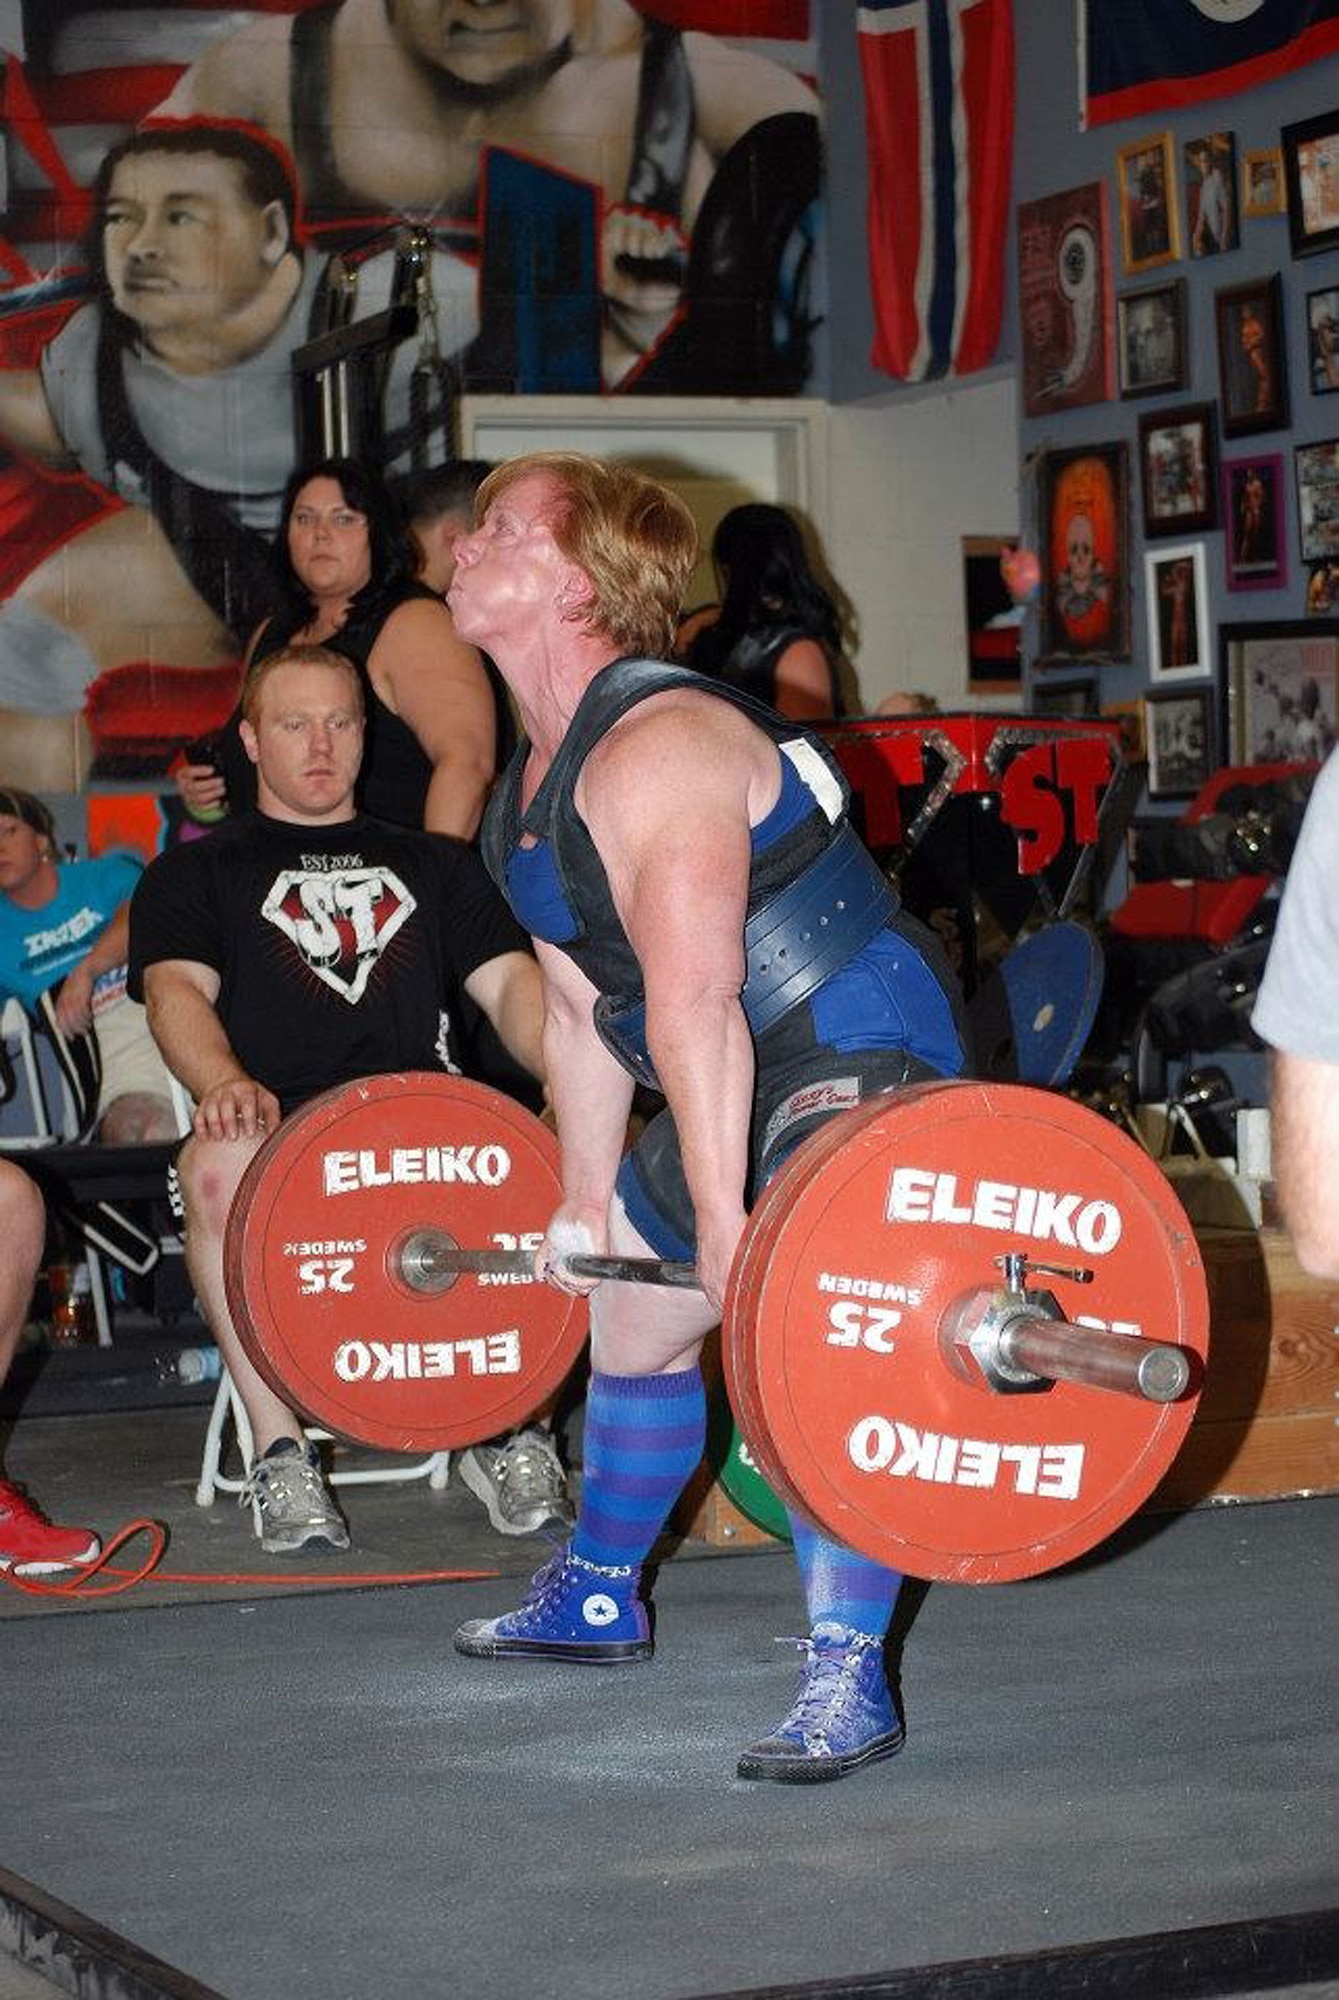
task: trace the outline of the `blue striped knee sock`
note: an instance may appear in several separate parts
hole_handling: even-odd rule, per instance
[[[811,1627],[821,1621],[831,1621],[860,1632],[881,1636],[888,1630],[903,1576],[823,1536],[810,1523],[793,1514],[789,1514],[794,1546],[804,1588]]]
[[[705,1444],[707,1399],[697,1367],[681,1372],[640,1377],[593,1373],[588,1387],[583,1440],[583,1469],[579,1514],[572,1547],[578,1557],[603,1566],[640,1566],[651,1549],[677,1497],[701,1459]]]

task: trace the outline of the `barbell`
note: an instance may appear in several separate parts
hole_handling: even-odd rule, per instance
[[[783,1501],[870,1557],[926,1578],[986,1583],[1036,1574],[1086,1553],[1131,1515],[1165,1475],[1193,1417],[1207,1359],[1208,1297],[1194,1233],[1166,1179],[1140,1146],[1095,1113],[1058,1094],[1012,1084],[928,1082],[844,1108],[799,1144],[755,1204],[732,1270],[722,1331],[727,1394],[753,1463]],[[586,1336],[586,1302],[534,1279],[531,1255],[561,1197],[556,1139],[513,1099],[461,1077],[415,1072],[342,1084],[293,1113],[255,1154],[236,1193],[225,1235],[224,1278],[237,1332],[262,1378],[313,1421],[343,1437],[404,1451],[455,1449],[515,1428],[549,1400],[577,1359]],[[694,1286],[692,1265],[660,1259],[570,1256],[571,1271],[603,1281]]]

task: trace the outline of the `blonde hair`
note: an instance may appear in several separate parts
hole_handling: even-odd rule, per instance
[[[361,673],[353,661],[331,648],[316,644],[293,644],[261,657],[248,670],[241,694],[242,717],[254,727],[264,686],[278,668],[289,664],[330,669],[346,674],[355,693],[357,710],[361,717],[365,712],[365,697]]]
[[[558,549],[588,575],[595,593],[585,619],[589,629],[606,637],[624,653],[661,657],[670,654],[687,584],[698,555],[699,536],[688,505],[671,489],[632,468],[575,453],[541,452],[514,459],[497,468],[479,487],[475,515],[481,520],[492,502],[521,479],[538,474],[550,476],[562,490],[561,508],[552,525]]]

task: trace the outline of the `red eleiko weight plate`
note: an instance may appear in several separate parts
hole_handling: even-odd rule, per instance
[[[321,1094],[287,1119],[258,1152],[237,1191],[225,1238],[225,1278],[230,1308],[248,1355],[275,1391],[324,1428],[353,1439],[405,1452],[456,1448],[511,1429],[538,1409],[574,1365],[587,1332],[586,1304],[534,1280],[459,1275],[448,1290],[431,1296],[411,1291],[398,1272],[395,1252],[408,1232],[423,1227],[445,1230],[462,1248],[517,1248],[537,1242],[560,1199],[557,1140],[530,1112],[495,1090],[459,1076],[416,1071],[362,1079]]]
[[[1207,1351],[1209,1306],[1192,1227],[1156,1164],[1124,1133],[1066,1097],[1017,1085],[935,1082],[874,1099],[832,1120],[798,1149],[757,1205],[739,1259],[724,1341],[737,1415],[761,1470],[831,1534],[876,1559],[924,1578],[969,1582],[1006,1581],[1042,1572],[1082,1555],[1133,1513],[1166,1472],[1192,1420]],[[1015,1250],[1039,1261],[1093,1270],[1091,1284],[1033,1274],[1027,1285],[1052,1291],[1064,1314],[1192,1350],[1191,1389],[1173,1405],[1058,1382],[1043,1390],[1004,1394],[959,1378],[942,1358],[937,1335],[948,1306],[964,1295],[1004,1284],[997,1258]]]

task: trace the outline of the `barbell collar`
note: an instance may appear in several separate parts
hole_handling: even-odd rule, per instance
[[[997,1343],[999,1359],[1011,1370],[1021,1370],[1048,1381],[1061,1381],[1122,1393],[1155,1403],[1174,1403],[1188,1387],[1191,1366],[1184,1348],[1053,1318],[1018,1315],[1001,1326]]]

